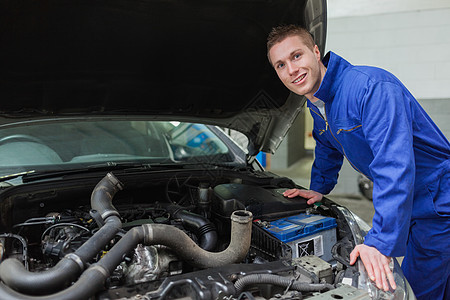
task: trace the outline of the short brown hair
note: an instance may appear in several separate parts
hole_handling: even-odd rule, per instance
[[[283,25],[272,28],[272,29],[268,36],[267,41],[267,55],[270,63],[270,58],[269,53],[270,49],[277,43],[282,41],[288,37],[297,35],[301,38],[307,47],[314,51],[315,44],[314,39],[312,35],[309,31],[304,28],[297,25],[290,24],[292,25]]]

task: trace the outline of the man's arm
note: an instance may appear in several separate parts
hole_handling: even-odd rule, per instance
[[[413,145],[412,117],[408,95],[404,95],[400,85],[388,82],[378,82],[369,88],[362,103],[362,128],[366,139],[372,151],[374,158],[369,167],[374,182],[373,195],[373,202],[375,209],[375,214],[373,220],[373,227],[365,238],[365,244],[376,247],[379,251],[388,256],[403,256],[406,250],[406,244],[409,231],[412,209],[415,174],[415,165]]]
[[[339,172],[342,166],[343,160],[343,156],[326,138],[322,128],[314,122],[313,137],[316,141],[315,152],[315,158],[312,166],[311,175],[310,190],[318,192],[322,194],[328,194],[333,189],[337,182]]]
[[[311,205],[316,202],[320,201],[323,197],[323,194],[328,194],[333,189],[337,182],[338,174],[343,162],[343,155],[335,149],[323,135],[323,129],[314,121],[313,136],[316,142],[315,153],[315,158],[311,172],[311,179],[310,190],[306,190],[292,189],[285,191],[283,195],[286,197],[291,198],[298,196],[308,199],[307,204]]]
[[[404,94],[402,87],[398,84],[390,82],[379,82],[373,84],[368,88],[360,107],[361,111],[362,128],[366,139],[372,151],[374,158],[370,166],[370,171],[374,181],[373,202],[375,209],[375,214],[373,218],[373,226],[365,238],[364,245],[357,246],[350,255],[353,264],[359,255],[371,279],[375,281],[378,287],[388,290],[386,276],[393,289],[395,284],[389,265],[390,257],[402,256],[405,252],[411,217],[415,174],[415,168],[413,142],[412,115],[411,115],[409,94]]]

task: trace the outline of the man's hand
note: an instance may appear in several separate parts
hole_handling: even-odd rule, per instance
[[[286,190],[283,194],[283,196],[290,198],[292,198],[298,196],[308,199],[307,204],[311,205],[312,204],[319,201],[323,198],[322,194],[315,191],[310,190],[290,189]]]
[[[397,288],[394,279],[394,277],[389,265],[391,258],[384,255],[379,252],[376,248],[372,247],[362,244],[356,246],[350,255],[350,264],[353,265],[357,260],[359,255],[366,269],[371,280],[375,282],[378,288],[388,292],[389,286],[387,282],[386,276],[393,290]]]

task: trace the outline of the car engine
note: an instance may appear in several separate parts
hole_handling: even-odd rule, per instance
[[[1,197],[0,240],[0,299],[236,299],[366,299],[368,293],[357,288],[358,270],[349,264],[349,254],[354,246],[351,230],[337,205],[326,199],[319,205],[309,206],[303,198],[286,199],[281,193],[295,186],[289,179],[255,174],[238,176],[234,173],[222,171],[201,172],[189,171],[142,175],[109,173],[99,181],[97,177],[67,180],[56,185],[44,182],[14,189]]]

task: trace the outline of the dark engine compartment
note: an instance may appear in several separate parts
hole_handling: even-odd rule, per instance
[[[333,203],[325,199],[323,205],[310,207],[303,198],[286,199],[282,194],[284,190],[295,186],[289,179],[251,174],[237,177],[236,173],[224,171],[177,172],[109,175],[102,177],[94,176],[61,181],[58,185],[48,182],[33,183],[5,191],[0,198],[1,223],[0,246],[1,255],[0,274],[3,284],[0,288],[0,297],[6,295],[12,299],[20,299],[24,294],[31,298],[49,294],[48,299],[69,299],[74,296],[88,299],[313,299],[320,294],[331,293],[335,295],[349,292],[338,285],[345,278],[356,285],[357,270],[348,265],[348,254],[353,247],[350,230]],[[333,253],[327,256],[297,255],[292,242],[283,241],[267,231],[273,221],[299,214],[306,214],[318,218],[324,216],[336,219],[337,227],[333,232]],[[80,297],[70,292],[80,282],[88,282],[86,290],[101,276],[92,291]],[[58,277],[65,271],[59,271],[65,263],[72,274],[44,285],[42,273]],[[118,228],[113,233],[102,234],[114,219]],[[323,257],[332,257],[326,262]]]

